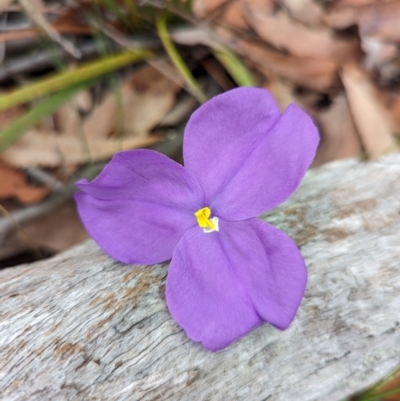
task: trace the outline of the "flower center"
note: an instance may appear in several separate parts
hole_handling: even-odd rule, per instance
[[[211,211],[209,207],[205,207],[200,209],[196,212],[194,214],[196,217],[198,224],[203,230],[205,233],[209,233],[215,231],[219,231],[218,223],[218,219],[219,218],[215,217],[210,218],[211,214]]]
[[[206,207],[203,208],[198,210],[195,214],[198,223],[201,228],[205,228],[214,229],[214,224],[209,218],[211,214],[211,212],[210,208]]]

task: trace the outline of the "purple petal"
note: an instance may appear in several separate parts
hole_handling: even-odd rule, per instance
[[[280,117],[280,113],[272,96],[264,89],[245,87],[229,91],[213,98],[193,113],[186,127],[184,138],[184,165],[198,180],[205,192],[207,204],[218,194],[250,155],[260,140]]]
[[[284,329],[288,327],[294,318],[303,296],[307,280],[307,270],[302,256],[293,240],[280,230],[256,218],[243,221],[220,223],[221,230],[226,232],[226,245],[230,250],[230,257],[238,267],[236,272],[247,291],[254,306],[262,318],[279,329]]]
[[[243,261],[232,261],[229,249],[224,249],[224,243],[219,232],[205,234],[199,226],[187,231],[175,251],[169,269],[166,285],[166,299],[171,314],[192,340],[202,342],[203,346],[210,350],[218,350],[225,347],[260,324],[262,320],[253,306],[244,286],[235,274],[235,265]]]
[[[202,190],[194,178],[181,166],[160,153],[148,150],[136,150],[117,153],[100,175],[89,184],[85,179],[76,184],[82,190],[75,196],[80,217],[89,233],[105,252],[114,258],[125,263],[155,264],[171,258],[174,249],[180,240],[185,231],[197,224],[194,214],[204,203]]]
[[[206,234],[197,226],[186,232],[174,253],[167,278],[166,293],[168,306],[172,315],[183,328],[191,339],[202,342],[204,347],[213,350],[221,349],[248,332],[265,320],[281,329],[286,328],[293,319],[303,296],[307,275],[303,259],[296,246],[283,232],[257,219],[252,219],[245,221],[230,222],[219,219],[220,231]]]
[[[271,95],[266,90],[254,88],[240,88],[225,93],[212,99],[195,112],[188,123],[185,134],[184,150],[185,166],[197,179],[204,191],[206,204],[210,207],[214,214],[228,220],[240,220],[250,218],[276,206],[288,198],[297,187],[314,157],[319,138],[317,129],[310,118],[295,105],[290,105],[282,116],[281,116]]]

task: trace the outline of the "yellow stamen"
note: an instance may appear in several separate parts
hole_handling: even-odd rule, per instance
[[[202,228],[208,228],[212,230],[216,228],[215,227],[214,222],[209,219],[211,212],[210,208],[206,207],[205,207],[201,209],[194,213],[197,219],[198,225]]]

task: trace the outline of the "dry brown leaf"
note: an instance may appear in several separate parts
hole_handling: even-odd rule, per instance
[[[81,222],[77,214],[75,203],[72,201],[59,209],[55,212],[38,220],[24,226],[24,231],[27,236],[33,240],[35,245],[39,248],[49,248],[54,252],[60,252],[80,243],[87,239],[88,235]],[[57,235],[54,235],[55,230],[57,230]]]
[[[358,41],[354,40],[345,40],[334,38],[331,30],[326,28],[314,29],[309,28],[298,22],[293,20],[282,10],[273,13],[269,12],[265,12],[256,7],[250,0],[247,6],[246,17],[252,27],[262,39],[276,48],[285,50],[295,56],[319,59],[326,59],[341,62],[348,60],[352,60],[356,57],[360,56],[360,47]]]
[[[382,4],[384,0],[335,0],[334,6],[338,7],[347,6],[359,7],[362,6],[376,4]],[[388,1],[397,1],[395,0],[385,0]]]
[[[14,0],[0,0],[0,12],[1,12],[12,4]]]
[[[244,16],[243,10],[242,1],[237,0],[237,1],[231,3],[226,9],[226,10],[221,17],[221,21],[220,23],[233,29],[248,30],[249,26]]]
[[[378,5],[373,5],[362,8],[359,12],[359,18],[358,16],[360,34],[364,36],[373,36],[388,41],[400,41],[400,26],[399,22],[400,18],[400,2],[392,2],[390,3],[382,3]]]
[[[123,82],[117,93],[112,93],[108,94],[99,106],[95,108],[91,114],[86,120],[83,125],[83,131],[89,141],[95,138],[106,138],[117,128],[122,128],[122,131],[130,135],[137,133],[147,132],[154,128],[165,116],[174,104],[176,92],[180,89],[179,85],[167,78],[152,66],[146,66],[130,78]]]
[[[6,237],[0,249],[0,261],[11,258],[23,253],[31,251],[33,247],[42,251],[49,251],[50,254],[63,251],[88,239],[88,235],[77,215],[75,203],[72,201],[65,205],[59,208],[54,212],[46,216],[23,225],[24,236],[19,230],[16,230]]]
[[[82,132],[82,121],[75,103],[73,101],[62,106],[54,113],[54,117],[57,131],[72,135],[77,136]]]
[[[323,14],[322,8],[313,0],[277,0],[277,2],[285,8],[289,13],[292,18],[299,21],[307,26],[316,28],[324,26],[322,18]]]
[[[78,111],[88,112],[91,108],[93,103],[91,94],[89,90],[83,90],[76,96],[72,100],[72,101],[63,105],[54,113],[54,117],[56,129],[59,133],[60,132],[73,135],[78,136],[82,134],[82,119]]]
[[[180,124],[195,110],[198,105],[197,99],[187,94],[181,98],[179,102],[176,102],[174,106],[160,123],[160,127],[175,127]]]
[[[321,139],[316,156],[313,162],[312,166],[317,166],[330,161],[343,158],[355,157],[361,154],[362,150],[361,142],[357,132],[345,94],[340,94],[334,98],[333,102],[329,108],[318,112],[311,113],[307,110],[313,116],[315,121],[319,128]]]
[[[355,123],[365,150],[372,157],[377,157],[381,155],[390,148],[393,143],[392,131],[389,119],[377,97],[372,84],[369,79],[361,69],[355,65],[345,65],[342,70],[341,76]]]
[[[281,54],[270,50],[263,46],[247,41],[242,40],[238,42],[238,46],[241,51],[246,56],[263,70],[272,70],[276,75],[287,78],[292,81],[300,85],[323,91],[329,89],[338,85],[337,65],[333,61],[327,60],[319,60],[308,58],[301,58],[293,56]]]
[[[90,90],[84,90],[77,94],[73,100],[73,102],[77,108],[79,110],[83,112],[89,112],[93,105],[93,98],[91,93]]]
[[[379,92],[380,98],[381,101],[388,113],[390,117],[390,119],[392,130],[396,135],[400,135],[400,95],[397,93]]]
[[[335,4],[324,16],[324,21],[330,26],[336,29],[345,29],[353,25],[359,25],[360,36],[372,36],[387,41],[400,41],[400,26],[399,22],[400,16],[400,2],[394,1],[392,2],[379,2],[381,3],[357,7],[345,7]]]
[[[348,7],[332,7],[329,11],[325,12],[322,18],[326,24],[332,28],[340,30],[348,28],[353,25],[358,24],[358,20],[360,8]]]
[[[278,9],[277,2],[276,0],[241,0],[242,2],[243,11],[245,11],[248,6],[253,7],[263,13],[269,14],[277,10]]]
[[[192,8],[193,12],[196,17],[201,19],[204,18],[215,11],[222,7],[226,4],[232,0],[194,0],[193,3]]]
[[[285,83],[281,80],[275,77],[271,77],[271,75],[267,76],[267,81],[264,85],[265,88],[269,90],[272,94],[279,107],[282,114],[286,109],[288,105],[295,102],[295,97],[294,99],[292,87]]]
[[[92,96],[89,90],[84,90],[79,93],[69,102],[63,105],[53,114],[56,128],[57,131],[72,135],[78,136],[82,135],[82,119],[79,113],[81,111],[88,112],[91,108],[93,104]]]
[[[21,172],[3,163],[0,163],[0,199],[6,199],[12,197],[16,198],[24,204],[36,203],[43,199],[50,191],[50,189],[46,187],[36,187],[28,185],[26,176]]]
[[[11,165],[23,168],[37,166],[49,167],[78,165],[92,161],[106,160],[112,157],[116,152],[129,149],[149,146],[159,141],[159,137],[144,134],[132,137],[128,137],[121,139],[92,139],[85,143],[84,138],[45,132],[30,131],[16,143],[0,155],[0,158]]]

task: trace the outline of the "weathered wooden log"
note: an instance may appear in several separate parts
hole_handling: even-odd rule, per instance
[[[288,330],[282,332],[265,324],[221,352],[212,353],[189,340],[168,313],[164,297],[164,286],[169,264],[148,267],[120,265],[103,254],[92,241],[45,261],[0,271],[0,400],[143,400],[257,400],[327,400],[338,400],[375,382],[391,371],[400,361],[400,155],[369,162],[348,161],[336,162],[308,173],[300,188],[289,201],[264,217],[293,237],[301,249],[309,269],[309,280],[306,295],[295,320]]]

